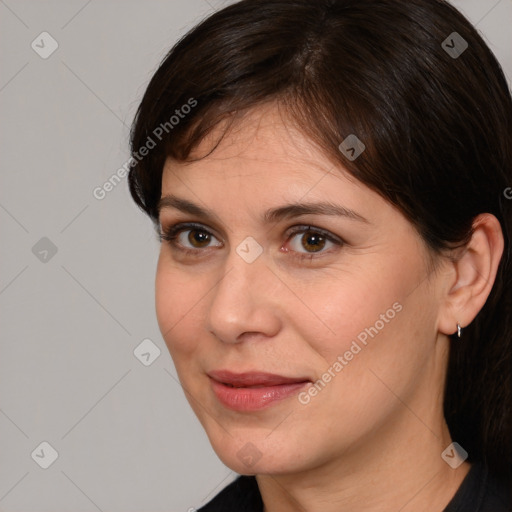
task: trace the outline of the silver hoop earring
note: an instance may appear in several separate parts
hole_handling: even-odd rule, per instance
[[[457,337],[460,338],[461,338],[462,329],[459,323],[457,323]]]

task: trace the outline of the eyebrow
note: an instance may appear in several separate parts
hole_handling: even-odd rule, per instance
[[[306,203],[294,203],[270,209],[265,212],[262,217],[263,222],[270,223],[303,215],[318,215],[339,216],[362,222],[369,224],[369,221],[361,215],[350,209],[334,203],[322,201],[324,202]],[[185,199],[172,195],[167,195],[160,198],[157,205],[157,211],[159,216],[162,209],[171,208],[206,219],[217,217],[215,213]]]

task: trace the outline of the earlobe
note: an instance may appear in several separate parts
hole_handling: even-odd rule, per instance
[[[465,327],[472,322],[485,303],[492,289],[504,248],[504,240],[500,223],[494,215],[487,213],[477,215],[473,223],[473,234],[470,241],[451,263],[455,272],[455,283],[452,283],[445,296],[439,315],[438,330],[445,334],[460,333],[459,328]]]

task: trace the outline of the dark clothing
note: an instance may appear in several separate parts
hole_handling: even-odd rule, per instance
[[[496,478],[489,474],[486,468],[476,463],[472,467],[453,498],[443,512],[512,512],[512,479]]]
[[[458,490],[443,512],[512,512],[512,479],[498,479],[489,474],[486,468],[479,464],[473,464]],[[198,510],[198,512],[263,512],[263,504],[256,480],[254,476],[239,476],[236,480],[223,489],[209,502]]]

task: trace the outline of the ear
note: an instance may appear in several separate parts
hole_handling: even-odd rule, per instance
[[[492,289],[504,248],[504,239],[500,223],[494,215],[487,213],[477,215],[473,223],[473,234],[469,242],[449,264],[451,271],[446,274],[449,278],[447,289],[439,312],[438,323],[438,330],[445,334],[452,334],[457,332],[457,322],[463,328],[472,322],[485,303]]]

